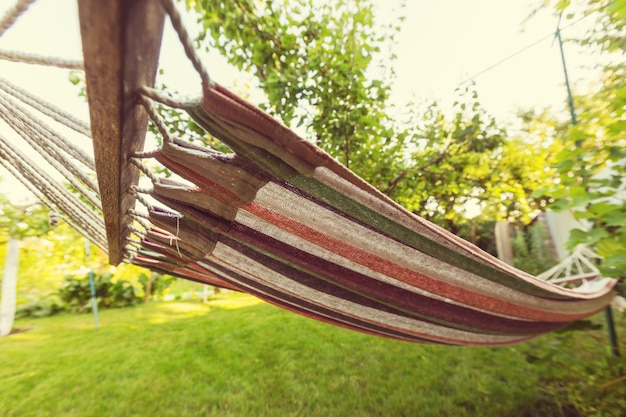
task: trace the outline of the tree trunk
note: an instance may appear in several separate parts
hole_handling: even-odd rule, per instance
[[[20,242],[17,238],[10,237],[8,241],[7,246],[5,261],[4,273],[2,281],[2,292],[0,302],[0,337],[10,334],[14,320],[16,307],[16,295],[17,277],[19,258],[19,250]]]

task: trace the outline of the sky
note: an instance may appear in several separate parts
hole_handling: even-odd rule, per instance
[[[392,100],[400,105],[411,100],[419,102],[437,100],[445,107],[455,99],[454,90],[467,80],[475,81],[481,104],[500,121],[510,120],[518,109],[551,107],[565,111],[566,92],[559,48],[552,35],[557,27],[557,18],[546,9],[524,24],[525,19],[540,1],[464,0],[407,0],[406,16],[394,50],[398,58],[393,64],[396,74],[392,87]],[[68,58],[81,58],[81,49],[75,0],[38,0],[0,40],[0,49],[13,49]],[[0,76],[60,105],[80,117],[87,119],[87,109],[75,86],[68,83],[68,71],[0,61]],[[184,56],[182,50],[167,22],[161,58],[166,75],[160,81],[185,94],[195,94],[199,89],[199,79]],[[595,75],[589,69],[594,63],[590,56],[581,53],[572,45],[566,45],[565,50],[569,73],[574,86],[582,85]],[[223,85],[232,86],[236,79],[250,81],[249,77],[238,75],[215,52],[201,54],[212,78]],[[398,0],[375,0],[380,20],[391,19]],[[19,195],[22,187],[18,183],[5,181],[0,184],[2,194]],[[584,29],[584,22],[563,31],[564,36]],[[13,2],[4,0],[0,6],[0,15]],[[193,32],[193,18],[189,17],[187,22]],[[4,126],[0,123],[0,133],[7,134]],[[0,177],[5,178],[9,175],[0,169]]]
[[[528,22],[524,22],[540,1],[522,1],[481,0],[472,1],[452,0],[425,1],[408,1],[407,19],[399,40],[397,69],[398,77],[396,93],[448,101],[462,82],[473,79],[483,105],[499,120],[509,120],[519,108],[540,108],[548,106],[562,108],[566,98],[563,69],[558,45],[553,36],[559,20],[548,10],[543,10]],[[572,45],[565,45],[565,52],[569,75],[572,80],[584,80],[591,75],[588,68],[594,65],[590,58]],[[574,27],[563,31],[564,36],[580,33],[586,22],[582,22]],[[481,75],[473,77],[485,70]]]

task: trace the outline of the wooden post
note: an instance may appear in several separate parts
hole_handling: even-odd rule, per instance
[[[498,255],[498,258],[510,265],[514,265],[514,258],[511,235],[509,223],[506,221],[498,221],[495,225],[494,231]]]
[[[159,2],[151,0],[78,0],[80,25],[83,49],[87,94],[89,106],[96,169],[108,242],[109,262],[115,266],[122,261],[126,242],[130,232],[127,227],[131,221],[128,210],[134,207],[135,200],[128,192],[131,186],[138,183],[139,172],[129,161],[130,155],[143,148],[147,128],[148,116],[137,100],[137,90],[143,86],[153,86],[155,81],[163,29],[164,13]]]

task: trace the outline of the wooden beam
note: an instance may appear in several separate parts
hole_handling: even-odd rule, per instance
[[[135,205],[135,200],[128,192],[131,186],[138,183],[139,172],[129,161],[129,157],[135,152],[143,148],[147,127],[148,117],[142,106],[138,105],[137,90],[142,86],[153,86],[155,81],[163,29],[164,15],[160,2],[152,0],[78,0],[80,26],[83,48],[87,95],[89,106],[95,161],[107,235],[110,264],[117,265],[122,261],[131,219],[127,212]]]

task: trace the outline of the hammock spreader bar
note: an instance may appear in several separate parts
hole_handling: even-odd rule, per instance
[[[206,88],[201,102],[189,104],[185,109],[201,126],[231,148],[234,154],[222,154],[178,141],[166,141],[154,157],[163,165],[194,185],[182,184],[162,179],[155,183],[151,196],[173,210],[151,209],[148,219],[160,229],[161,236],[150,234],[141,242],[148,251],[134,258],[133,262],[191,275],[190,279],[223,284],[256,295],[276,305],[326,322],[364,332],[418,343],[493,346],[515,343],[558,328],[602,310],[612,300],[614,280],[601,280],[589,290],[578,291],[549,284],[503,263],[460,238],[404,210],[311,143],[305,141],[261,111],[216,85]]]

